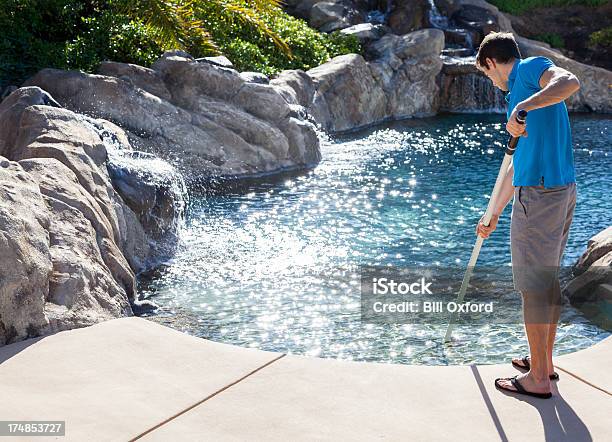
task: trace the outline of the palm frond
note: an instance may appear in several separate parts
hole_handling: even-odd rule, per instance
[[[137,0],[132,2],[126,1],[121,8],[123,12],[144,24],[156,38],[158,44],[167,48],[188,49],[190,40],[195,38],[201,49],[217,54],[221,52],[209,33],[203,28],[202,23],[193,17],[194,0],[184,1],[179,5],[174,0]]]
[[[219,48],[214,42],[212,36],[205,28],[203,21],[195,18],[213,9],[227,18],[229,22],[249,26],[261,35],[268,38],[290,59],[294,58],[291,50],[287,43],[272,30],[261,17],[261,12],[268,12],[283,5],[283,0],[132,0],[123,0],[123,12],[144,23],[162,47],[169,46],[180,49],[188,49],[192,46],[204,51],[216,54],[221,52]]]
[[[160,43],[165,46],[169,45],[178,47],[182,47],[182,42],[183,32],[181,20],[176,13],[175,5],[171,1],[165,0],[139,0],[132,2],[125,2],[122,7],[122,12],[145,24],[157,37]]]
[[[282,38],[269,28],[267,24],[251,8],[242,6],[239,2],[235,2],[224,0],[210,0],[211,3],[219,3],[223,5],[224,11],[232,22],[236,21],[251,27],[261,34],[262,36],[267,37],[290,59],[294,59],[291,49]],[[250,0],[255,2],[266,3],[266,0]],[[267,0],[268,3],[278,1],[276,0]]]
[[[177,14],[181,22],[182,27],[186,35],[190,36],[194,39],[196,44],[200,47],[200,50],[218,55],[221,54],[221,50],[215,43],[210,33],[206,30],[202,21],[195,18],[194,9],[194,0],[184,2],[176,8]]]

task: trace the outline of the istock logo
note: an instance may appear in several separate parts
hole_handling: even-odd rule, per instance
[[[425,279],[423,276],[420,281],[411,283],[404,282],[396,283],[393,279],[383,278],[373,278],[372,282],[373,284],[373,294],[378,294],[382,295],[389,294],[397,295],[414,294],[432,294],[428,287],[433,283],[425,283]]]

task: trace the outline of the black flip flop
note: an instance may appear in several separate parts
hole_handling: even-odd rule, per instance
[[[546,393],[542,393],[530,392],[524,389],[517,379],[518,375],[510,378],[497,378],[495,381],[495,385],[498,389],[514,393],[526,395],[538,398],[547,399],[553,397],[551,392]],[[511,390],[502,386],[497,382],[501,380],[510,380],[512,384],[517,390]]]
[[[512,361],[512,365],[517,368],[524,370],[529,370],[530,368],[529,356],[524,356],[521,360],[526,365],[520,365]],[[555,372],[548,377],[552,380],[559,380],[559,374]]]

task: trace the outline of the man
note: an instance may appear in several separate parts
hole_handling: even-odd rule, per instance
[[[513,136],[520,137],[512,163],[508,169],[489,226],[484,226],[482,218],[476,228],[477,235],[487,238],[495,229],[501,214],[513,196],[510,238],[514,287],[521,292],[526,331],[531,357],[513,358],[512,365],[529,371],[511,378],[497,378],[494,383],[499,389],[544,398],[551,397],[551,380],[558,379],[552,360],[554,341],[560,312],[561,292],[557,275],[573,216],[576,200],[576,185],[569,119],[564,100],[579,90],[580,84],[575,75],[555,65],[546,57],[531,57],[522,59],[516,41],[511,33],[490,33],[482,41],[476,59],[476,67],[487,76],[497,88],[510,93],[505,97],[508,105],[506,130]],[[528,112],[526,125],[515,122],[520,109]]]

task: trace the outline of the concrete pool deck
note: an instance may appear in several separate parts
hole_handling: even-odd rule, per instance
[[[612,383],[609,378],[612,361],[612,336],[585,350],[556,358],[560,379],[553,387],[554,398],[546,400],[500,393],[493,385],[494,378],[519,373],[511,365],[417,366],[344,361],[296,356],[226,345],[191,336],[141,318],[129,317],[0,347],[0,420],[66,420],[66,437],[55,436],[54,440],[156,440],[160,441],[205,440],[384,440],[455,441],[572,441],[609,440],[612,429]],[[2,440],[32,440],[24,437],[2,438]],[[37,436],[35,440],[52,439]]]

